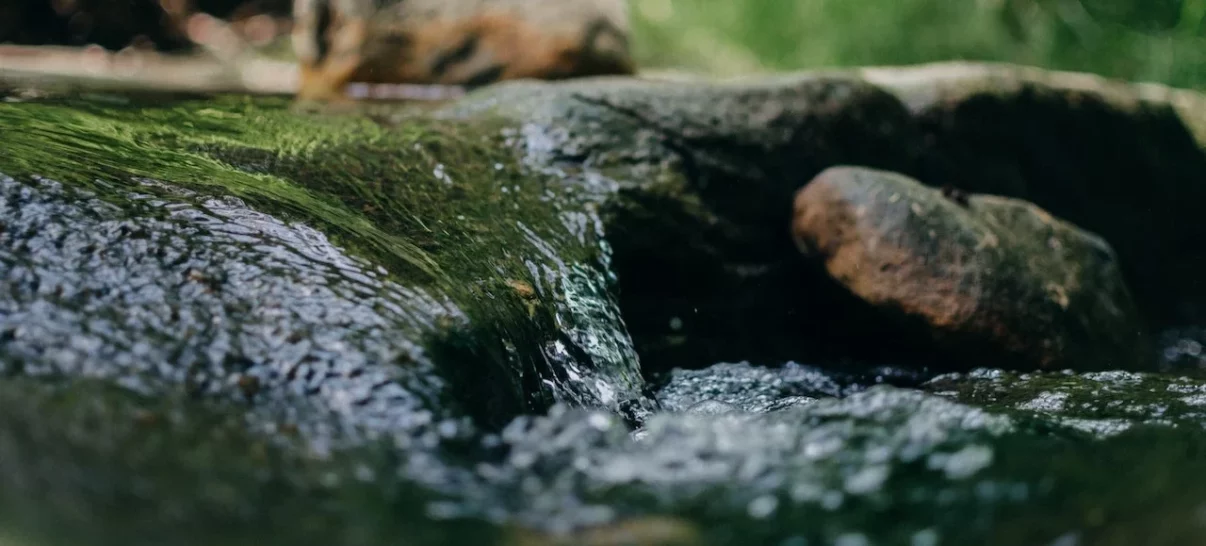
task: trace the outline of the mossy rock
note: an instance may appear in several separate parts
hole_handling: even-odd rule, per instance
[[[1206,98],[1190,91],[1014,65],[975,63],[939,63],[930,65],[805,72],[742,81],[601,79],[553,86],[521,82],[499,86],[470,97],[443,113],[455,118],[490,112],[529,122],[524,132],[529,158],[539,163],[585,164],[618,182],[616,197],[603,208],[628,326],[647,369],[745,359],[771,363],[793,358],[842,358],[853,349],[866,351],[869,358],[899,358],[909,341],[890,339],[867,347],[860,328],[874,318],[849,311],[852,303],[826,287],[824,274],[805,280],[789,234],[792,194],[822,171],[841,164],[897,172],[932,186],[1023,199],[1101,237],[1116,251],[1124,279],[1149,331],[1200,322],[1206,296],[1196,279],[1206,257],[1194,218],[1206,192],[1200,173],[1206,171]]]
[[[0,343],[4,508],[9,533],[31,542],[384,544],[404,538],[431,544],[564,541],[564,537],[623,537],[709,544],[835,542],[1048,543],[1071,535],[1096,544],[1178,544],[1206,539],[1195,517],[1205,494],[1201,428],[1138,419],[1120,434],[1101,434],[1045,413],[968,395],[970,375],[926,385],[925,353],[905,354],[892,344],[851,344],[851,323],[817,318],[850,304],[821,273],[809,278],[790,237],[791,195],[816,174],[838,163],[888,169],[935,184],[976,179],[977,158],[1014,158],[1008,180],[1042,180],[996,193],[1027,199],[1102,235],[1114,248],[1143,317],[1155,326],[1186,320],[1181,307],[1199,304],[1184,264],[1200,259],[1193,224],[1120,211],[1083,198],[1088,179],[1122,188],[1138,174],[1160,183],[1134,205],[1172,204],[1169,215],[1184,215],[1200,189],[1192,175],[1203,153],[1193,130],[1202,114],[1183,93],[1154,99],[1149,88],[1087,90],[1003,66],[973,72],[928,68],[791,75],[753,83],[681,84],[620,79],[499,85],[432,111],[373,106],[355,115],[299,114],[281,100],[237,97],[177,98],[60,95],[0,102],[0,154]],[[723,401],[738,412],[683,412],[716,395],[668,386],[653,394],[641,375],[729,360],[778,365],[793,358],[836,385],[774,383],[781,368],[764,368]],[[1052,108],[1076,120],[1095,151],[1129,141],[1133,153],[1091,158],[1051,141],[1038,150],[1025,130],[964,150],[953,136],[998,127],[951,105],[990,101],[996,117],[1040,131]],[[1140,384],[1121,386],[1116,397],[1149,400],[1153,409],[1190,395]],[[1161,243],[1147,248],[1120,226],[1148,226]]]

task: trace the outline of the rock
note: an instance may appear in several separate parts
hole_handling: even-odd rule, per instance
[[[1053,369],[1133,369],[1151,367],[1155,360],[1113,252],[1105,241],[1022,200],[985,195],[969,195],[931,188],[900,174],[855,167],[834,167],[822,172],[796,195],[792,233],[804,254],[815,258],[835,280],[864,301],[913,325],[920,323],[958,364]]]
[[[292,40],[301,66],[299,99],[327,99],[343,97],[348,82],[459,85],[478,87],[499,81],[530,78],[547,80],[600,75],[632,74],[635,70],[628,44],[629,28],[627,5],[623,0],[563,0],[552,4],[526,0],[508,0],[485,3],[469,0],[418,0],[332,4],[318,0],[303,0],[297,4]]]
[[[583,80],[548,86],[526,82],[505,83],[480,92],[440,113],[453,118],[481,115],[500,115],[528,122],[519,138],[529,162],[557,167],[583,181],[615,185],[614,194],[600,208],[612,248],[625,321],[649,372],[746,360],[756,363],[843,358],[851,353],[845,330],[822,320],[824,309],[850,306],[833,291],[800,281],[798,258],[784,227],[791,219],[791,194],[822,168],[846,162],[906,170],[913,162],[909,147],[914,135],[906,110],[891,94],[855,79],[821,75],[742,84],[689,85],[617,79]],[[589,165],[585,172],[573,165]]]
[[[0,280],[0,354],[11,374],[100,376],[150,392],[186,388],[206,396],[246,399],[247,376],[254,376],[257,405],[317,403],[359,426],[404,435],[468,414],[498,426],[520,412],[537,411],[555,401],[636,410],[644,406],[638,359],[620,322],[589,194],[568,186],[549,197],[540,176],[527,175],[494,123],[387,128],[356,117],[297,116],[282,103],[254,106],[232,99],[180,103],[167,107],[89,101],[67,106],[35,101],[0,104],[0,126],[26,132],[28,139],[3,145],[0,162],[0,263],[6,275]],[[65,145],[45,123],[50,119],[73,135]],[[98,137],[104,146],[81,149],[80,141]],[[183,132],[165,130],[173,125],[205,128]]]
[[[488,112],[529,121],[520,139],[530,162],[546,165],[589,165],[582,178],[615,182],[618,193],[602,207],[628,329],[650,372],[744,360],[765,364],[794,360],[886,360],[898,358],[908,340],[886,339],[870,345],[850,327],[875,318],[852,315],[858,303],[841,297],[824,272],[813,272],[797,257],[787,230],[793,192],[829,166],[856,165],[899,172],[931,185],[1024,199],[1105,239],[1116,252],[1122,274],[1148,331],[1195,323],[1206,289],[1196,278],[1206,259],[1206,228],[1180,219],[1195,217],[1206,192],[1198,174],[1206,171],[1206,99],[1194,92],[1010,65],[974,63],[939,63],[930,65],[810,72],[742,82],[587,80],[551,86],[527,82],[501,83],[440,112],[454,118]]]
[[[1024,199],[1103,237],[1116,250],[1123,273],[1145,320],[1155,329],[1200,322],[1206,315],[1201,308],[1206,299],[1206,285],[1197,280],[1206,260],[1201,232],[1181,219],[1198,215],[1206,193],[1201,174],[1206,168],[1206,101],[1201,94],[1150,84],[1132,84],[1088,74],[1047,71],[1011,65],[966,63],[944,63],[903,70],[861,70],[862,77],[899,97],[916,123],[919,164],[905,173],[929,184]]]
[[[1085,174],[1168,183],[1192,203],[1199,186],[1178,170],[1199,158],[1200,96],[1179,92],[1163,99],[1131,85],[1092,91],[1102,105],[1084,124],[1096,144],[1168,138],[1136,157],[1069,155],[1065,139],[1036,160],[1029,136],[961,152],[936,116],[947,98],[968,103],[1009,95],[1020,75],[992,67],[994,83],[954,97],[966,73],[925,67],[794,75],[750,83],[691,85],[621,79],[505,83],[428,112],[374,103],[344,116],[294,114],[285,99],[89,96],[19,93],[0,102],[0,128],[19,137],[0,142],[0,526],[34,542],[382,544],[404,537],[418,544],[483,543],[524,536],[620,537],[654,516],[684,525],[648,527],[645,537],[689,531],[709,543],[906,543],[1047,544],[1075,533],[1087,543],[1200,544],[1205,435],[1186,398],[1205,388],[1199,380],[1112,386],[1108,410],[1149,415],[1119,434],[1085,434],[1092,411],[1050,396],[1022,387],[976,399],[981,385],[968,373],[930,392],[921,363],[934,355],[865,336],[881,316],[796,252],[789,230],[794,192],[820,172],[836,165],[862,165],[945,184],[999,155],[1034,159],[1026,174],[1072,173],[1043,179],[1052,195],[1084,195]],[[1176,319],[1169,301],[1194,299],[1173,266],[1128,262],[1136,256],[1197,260],[1190,204],[1178,203],[1181,222],[1156,223],[1157,247],[1115,243],[1126,282],[1157,279],[1135,302],[1154,325]],[[1087,92],[1057,78],[1023,84],[1057,97],[1053,111],[1078,117],[1069,98]],[[1010,99],[997,106],[1040,127],[1051,115]],[[722,416],[680,411],[708,398],[741,409]],[[1087,199],[1083,206],[1098,223],[1112,217]],[[1175,427],[1159,421],[1161,408],[1176,408]],[[1091,378],[1069,375],[1091,395]]]

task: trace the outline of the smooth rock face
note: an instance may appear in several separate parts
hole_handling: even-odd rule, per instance
[[[1115,254],[1105,241],[1022,200],[931,188],[901,174],[855,167],[834,167],[823,172],[797,193],[792,232],[803,253],[818,260],[832,277],[864,301],[886,312],[919,323],[962,365],[1057,369],[1129,369],[1149,367],[1155,362],[1143,333],[1143,327],[1119,270]]]

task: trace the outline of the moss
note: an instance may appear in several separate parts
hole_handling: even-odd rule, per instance
[[[296,112],[284,100],[227,96],[201,100],[60,98],[0,104],[0,125],[21,138],[7,140],[0,150],[0,172],[20,178],[41,176],[96,193],[117,205],[157,214],[129,200],[129,191],[181,200],[176,188],[198,193],[186,201],[235,196],[255,209],[320,229],[340,246],[385,269],[391,279],[448,301],[464,312],[468,323],[440,319],[414,333],[415,340],[426,336],[428,348],[456,365],[447,367],[450,374],[479,377],[484,365],[503,383],[514,383],[510,414],[526,403],[538,408],[555,396],[590,400],[593,387],[564,379],[564,371],[541,354],[557,342],[570,346],[570,357],[585,366],[600,369],[618,391],[620,402],[640,388],[635,356],[621,344],[601,353],[578,347],[577,332],[597,331],[627,339],[611,315],[618,317],[603,264],[608,258],[606,248],[598,239],[590,197],[566,181],[522,167],[506,133],[511,123],[481,115],[469,121],[435,120],[407,111],[352,116]],[[609,311],[598,317],[575,307],[575,298],[590,298]],[[534,294],[522,296],[507,283],[517,281],[534,286]],[[551,380],[562,388],[550,393],[540,379]],[[148,187],[143,179],[165,183]]]
[[[552,207],[531,206],[544,197],[540,181],[520,173],[501,141],[500,127],[425,122],[420,118],[390,129],[358,116],[296,115],[283,100],[228,97],[215,100],[175,102],[155,106],[106,104],[94,99],[0,105],[0,121],[24,137],[8,141],[0,169],[15,176],[36,174],[98,191],[97,179],[136,188],[136,176],[161,180],[210,195],[233,195],[267,211],[295,219],[319,223],[372,259],[403,268],[393,272],[409,282],[432,284],[453,282],[444,268],[459,273],[481,272],[492,264],[456,256],[463,247],[514,248],[523,246],[510,229],[496,229],[517,218],[541,231],[556,229]],[[586,255],[580,247],[567,261]],[[509,195],[498,190],[515,186]]]

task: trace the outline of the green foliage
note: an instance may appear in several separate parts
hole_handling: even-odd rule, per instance
[[[764,71],[859,65],[905,64],[960,59],[1019,63],[1050,68],[1092,72],[1112,77],[1191,87],[1206,85],[1206,0],[896,0],[889,2],[846,0],[733,0],[725,3],[708,0],[643,0],[632,3],[637,54],[644,66],[683,69],[729,75]]]

